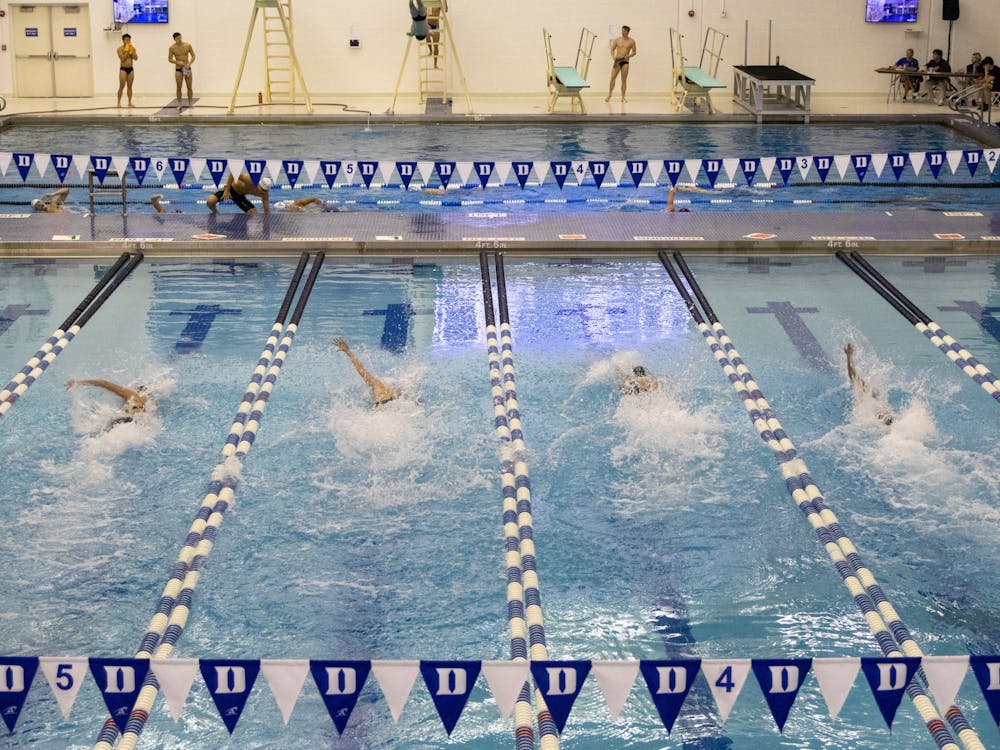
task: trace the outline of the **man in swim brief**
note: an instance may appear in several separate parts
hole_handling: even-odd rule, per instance
[[[175,65],[176,99],[178,112],[182,111],[182,83],[186,82],[189,108],[193,107],[193,84],[191,67],[196,57],[195,53],[191,44],[184,42],[180,33],[173,33],[174,42],[168,50],[168,61]]]
[[[610,42],[610,51],[613,62],[608,97],[604,100],[609,103],[614,90],[616,79],[621,75],[621,101],[626,102],[627,80],[630,60],[637,52],[636,41],[630,37],[630,26],[622,25],[621,36]]]
[[[119,80],[119,86],[117,94],[117,106],[120,107],[123,92],[127,89],[127,101],[128,107],[133,107],[133,101],[134,63],[138,58],[137,52],[131,42],[131,36],[127,33],[122,36],[123,44],[115,51],[120,61]]]
[[[230,200],[245,213],[250,214],[256,213],[257,209],[248,199],[246,195],[253,195],[261,198],[264,213],[270,213],[269,191],[272,183],[269,178],[264,177],[255,185],[248,173],[243,173],[235,180],[231,172],[224,188],[209,196],[205,204],[213,214],[217,214],[217,207],[220,202]]]

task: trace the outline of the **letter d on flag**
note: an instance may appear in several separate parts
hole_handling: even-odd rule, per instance
[[[861,659],[861,668],[868,682],[873,695],[887,725],[890,729],[896,712],[900,704],[906,688],[920,664],[920,657],[873,658],[865,657]]]
[[[150,663],[148,659],[117,659],[93,657],[89,659],[91,672],[104,698],[105,703],[113,720],[120,732],[124,733],[129,718],[148,671]]]
[[[795,701],[800,687],[810,669],[811,659],[755,659],[752,663],[752,668],[780,732],[782,732],[791,708]]]
[[[574,703],[591,668],[590,661],[531,661],[531,671],[537,687],[542,694],[549,709],[558,732],[561,734]]]
[[[212,660],[202,659],[200,663],[200,670],[207,688],[212,696],[218,711],[230,734],[233,732],[259,673],[260,667],[259,660]]]
[[[22,709],[38,667],[38,657],[0,657],[0,712],[10,732],[14,731],[15,725]]]
[[[470,694],[480,673],[481,663],[477,661],[420,661],[420,671],[447,733],[451,734],[466,704]]]
[[[654,703],[668,734],[672,731],[673,726],[701,666],[700,659],[671,661],[649,661],[643,660],[640,664],[640,669]]]
[[[369,661],[334,661],[312,660],[310,664],[310,670],[320,694],[337,729],[338,734],[342,734],[372,667]]]

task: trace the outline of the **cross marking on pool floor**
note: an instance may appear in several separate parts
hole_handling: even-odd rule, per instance
[[[189,315],[189,320],[175,345],[175,351],[182,353],[188,353],[200,347],[204,341],[217,315],[242,315],[242,309],[225,309],[215,303],[213,305],[198,305],[192,310],[171,311],[170,315]]]
[[[965,312],[987,332],[1000,342],[1000,323],[993,314],[1000,311],[1000,307],[985,307],[974,301],[955,300],[955,306],[939,306],[938,309],[943,312]]]
[[[964,267],[968,264],[965,260],[949,259],[942,256],[928,256],[919,261],[902,261],[903,267],[923,267],[925,273],[944,273],[948,266]]]
[[[410,304],[388,304],[385,310],[364,310],[363,315],[372,316],[384,315],[385,319],[382,338],[380,343],[382,348],[395,353],[401,353],[405,348],[408,337],[409,319],[418,314],[431,314],[433,310],[427,309],[415,310]]]
[[[769,274],[771,266],[792,266],[791,262],[787,261],[777,261],[773,260],[769,257],[749,257],[744,261],[736,261],[728,262],[727,265],[734,266],[745,266],[748,273]]]
[[[819,308],[813,307],[796,308],[788,301],[779,302],[769,301],[766,307],[748,307],[747,312],[754,314],[774,314],[778,322],[802,357],[817,369],[826,372],[832,372],[833,369],[821,346],[799,313],[817,313]]]
[[[15,322],[22,316],[27,315],[33,315],[35,316],[48,314],[49,310],[29,310],[30,305],[7,305],[0,313],[0,335],[3,335],[10,327]]]

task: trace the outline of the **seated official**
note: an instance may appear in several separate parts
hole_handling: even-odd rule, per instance
[[[972,85],[983,78],[983,74],[982,55],[978,52],[972,53],[971,62],[965,66],[965,73],[964,84],[967,86]]]
[[[984,75],[981,81],[983,91],[980,106],[981,110],[986,111],[990,109],[992,105],[993,96],[1000,92],[1000,71],[998,71],[991,56],[987,56],[982,61],[983,65]]]
[[[928,76],[926,92],[934,101],[939,106],[943,106],[945,96],[950,86],[949,77],[943,77]],[[944,59],[942,50],[935,48],[932,52],[932,59],[926,63],[925,69],[929,72],[940,73],[951,73],[950,63]]]
[[[916,99],[916,94],[919,90],[921,80],[920,76],[910,73],[904,71],[915,71],[919,70],[919,62],[914,58],[912,49],[907,49],[904,56],[895,62],[895,67],[901,72],[899,78],[899,83],[903,90],[903,94],[902,99],[905,101],[912,92],[913,96],[912,99]]]

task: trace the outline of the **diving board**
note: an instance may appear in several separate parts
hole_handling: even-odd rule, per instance
[[[568,96],[571,100],[571,110],[575,113],[578,104],[581,113],[586,114],[586,109],[581,94],[582,90],[590,86],[586,79],[589,71],[593,48],[597,35],[583,27],[581,32],[574,66],[556,66],[552,48],[552,39],[549,31],[543,28],[547,64],[548,112],[553,112],[559,98]]]
[[[726,35],[716,29],[708,27],[703,46],[699,66],[687,66],[682,47],[682,35],[674,28],[670,29],[672,77],[671,99],[678,112],[688,105],[693,110],[702,103],[706,105],[710,114],[714,114],[710,94],[712,89],[726,88],[716,77],[721,58],[721,54]]]

